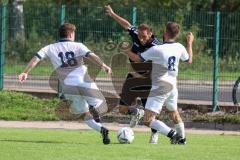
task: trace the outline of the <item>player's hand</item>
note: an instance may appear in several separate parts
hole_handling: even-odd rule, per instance
[[[20,82],[22,82],[26,80],[28,76],[28,74],[26,73],[21,73],[18,77]]]
[[[108,66],[105,64],[104,65],[103,63],[102,68],[106,73],[111,74],[112,73],[112,69]]]
[[[114,13],[110,5],[106,5],[105,8],[106,14],[110,16],[112,16]]]
[[[132,45],[128,42],[122,42],[119,44],[119,48],[123,50],[123,51],[127,51],[130,50],[131,46]]]
[[[194,40],[194,36],[193,36],[192,32],[189,32],[187,35],[187,43],[192,44]]]

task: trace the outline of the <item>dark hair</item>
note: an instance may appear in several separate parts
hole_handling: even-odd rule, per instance
[[[152,32],[152,30],[150,26],[144,23],[143,23],[138,26],[138,30],[142,31],[147,30],[148,32]]]
[[[69,23],[66,23],[62,24],[59,28],[59,34],[60,38],[64,38],[69,37],[67,36],[76,30],[76,26],[73,24]]]
[[[170,38],[176,38],[178,35],[180,31],[180,28],[179,24],[178,24],[175,22],[168,22],[166,25],[166,31],[168,34]]]

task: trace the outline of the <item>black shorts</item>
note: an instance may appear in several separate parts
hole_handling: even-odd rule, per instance
[[[151,80],[150,76],[147,76],[143,78],[135,78],[131,75],[133,74],[128,73],[127,77],[123,85],[121,94],[120,95],[121,99],[120,100],[120,105],[125,105],[129,106],[133,104],[131,103],[134,103],[137,97],[140,97],[142,102],[142,106],[143,104],[144,108],[151,89]]]

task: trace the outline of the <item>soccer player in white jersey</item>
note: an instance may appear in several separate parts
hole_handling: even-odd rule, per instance
[[[74,42],[75,38],[75,32],[76,28],[74,24],[66,23],[61,25],[59,29],[59,34],[60,38],[59,42],[48,45],[42,48],[30,61],[24,72],[19,75],[20,82],[26,80],[29,73],[40,61],[47,57],[50,59],[53,66],[57,74],[65,96],[71,103],[71,110],[72,114],[83,115],[85,123],[90,127],[102,134],[103,142],[105,144],[109,144],[110,140],[108,136],[108,129],[102,126],[102,124],[95,121],[93,117],[89,111],[89,105],[93,106],[98,113],[100,115],[104,114],[108,109],[105,99],[92,79],[88,76],[87,72],[87,68],[83,62],[83,57],[87,58],[91,60],[95,63],[102,67],[103,70],[110,74],[112,69],[102,62],[100,58],[88,49],[84,44],[80,43]]]
[[[126,49],[125,51],[128,55],[131,60],[140,62],[148,60],[153,60],[152,77],[152,86],[151,91],[146,103],[144,119],[144,124],[149,127],[153,128],[157,130],[161,133],[167,136],[171,139],[171,144],[186,144],[186,140],[185,133],[184,124],[181,118],[177,109],[177,102],[178,96],[177,83],[178,67],[180,59],[185,62],[192,63],[192,56],[193,58],[192,49],[192,45],[194,38],[193,34],[190,31],[187,35],[187,49],[181,44],[175,41],[180,31],[180,27],[177,23],[173,22],[168,22],[164,34],[164,44],[162,45],[154,46],[139,55],[134,54],[129,50],[127,45],[122,47]],[[170,128],[165,124],[159,120],[155,119],[156,115],[159,114],[164,104],[165,104],[175,124],[176,132]],[[166,93],[163,84],[167,84],[167,83],[172,85],[172,89]]]

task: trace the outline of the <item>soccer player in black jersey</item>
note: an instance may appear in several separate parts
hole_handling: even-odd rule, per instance
[[[130,123],[130,127],[134,127],[143,116],[144,114],[144,110],[137,108],[131,105],[134,103],[137,97],[141,97],[142,105],[145,106],[147,98],[149,94],[151,87],[151,79],[150,75],[151,75],[152,64],[150,61],[141,63],[136,63],[129,59],[131,63],[131,65],[133,72],[128,73],[125,83],[123,85],[122,92],[119,97],[121,97],[119,107],[119,112],[123,114],[128,114],[132,115],[131,121]],[[113,11],[110,5],[105,6],[106,14],[108,15],[118,22],[122,27],[128,31],[131,37],[132,41],[132,46],[131,51],[136,54],[142,53],[148,49],[153,46],[162,44],[152,33],[151,28],[146,24],[141,24],[137,27],[132,25],[125,19],[121,17]],[[157,144],[158,138],[158,134],[156,130],[152,129],[152,134],[149,143]]]

